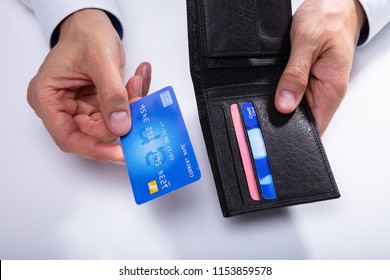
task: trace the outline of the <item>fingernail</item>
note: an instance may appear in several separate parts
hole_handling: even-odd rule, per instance
[[[112,160],[114,161],[110,161],[110,163],[118,165],[124,165],[125,163],[125,161],[116,161]]]
[[[141,71],[142,78],[145,80],[150,80],[151,78],[151,68],[147,65],[143,66],[143,67]]]
[[[126,111],[116,111],[118,112],[113,112],[110,116],[110,120],[109,118],[111,128],[115,134],[120,135],[124,135],[129,131],[130,127],[130,120],[128,115]]]
[[[136,76],[133,80],[131,85],[132,87],[133,93],[137,96],[142,97],[142,81],[138,75],[138,77]]]
[[[295,100],[295,95],[289,91],[285,90],[284,90],[280,92],[278,100],[278,103],[281,108],[287,111],[293,111],[295,108],[296,98]]]

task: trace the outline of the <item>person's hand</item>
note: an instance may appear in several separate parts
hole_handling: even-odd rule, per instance
[[[107,162],[124,163],[124,157],[120,145],[112,143],[119,136],[125,135],[131,128],[129,103],[147,94],[150,85],[151,67],[149,63],[142,63],[137,69],[134,76],[130,78],[125,88],[123,80],[125,61],[125,55],[121,40],[106,14],[101,10],[88,9],[79,11],[71,15],[62,23],[58,42],[48,55],[34,78],[30,82],[27,95],[28,102],[42,120],[48,131],[60,149],[66,152],[74,153],[86,158]]]
[[[293,112],[305,94],[320,133],[324,132],[346,93],[355,49],[361,28],[366,18],[364,11],[357,0],[330,0],[326,1],[320,0],[306,0],[297,10],[293,17],[290,36],[291,42],[291,54],[287,65],[282,75],[277,88],[275,98],[275,105],[279,112],[287,114]]]

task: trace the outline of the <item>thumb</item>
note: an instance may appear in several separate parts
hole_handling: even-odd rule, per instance
[[[127,92],[120,73],[119,67],[115,65],[105,65],[96,70],[91,77],[96,87],[97,92],[97,96],[100,106],[101,113],[104,121],[107,127],[114,135],[121,136],[126,134],[129,132],[131,124],[130,119],[129,101]]]
[[[281,113],[287,114],[293,112],[299,104],[307,88],[311,68],[313,61],[313,53],[306,49],[303,44],[292,44],[292,47],[290,57],[286,67],[280,78],[276,91],[275,98],[275,108]]]

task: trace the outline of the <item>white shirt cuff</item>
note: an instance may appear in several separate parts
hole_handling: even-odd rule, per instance
[[[94,8],[103,10],[113,15],[118,21],[119,25],[121,21],[119,10],[114,0],[42,0],[22,0],[25,4],[31,8],[34,12],[43,32],[45,38],[47,42],[51,42],[52,35],[55,29],[66,17],[75,12],[82,9],[90,8]],[[122,33],[122,26],[114,26],[118,32]]]
[[[365,34],[366,39],[364,41],[360,41],[359,44],[361,46],[367,44],[390,20],[390,0],[359,0],[366,14],[368,23],[368,28],[367,30],[368,34]]]

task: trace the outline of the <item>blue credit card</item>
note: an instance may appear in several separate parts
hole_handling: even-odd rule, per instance
[[[121,138],[122,147],[124,154],[129,176],[135,199],[137,204],[141,204],[176,190],[200,179],[201,175],[197,161],[185,124],[174,92],[172,87],[166,87],[139,100],[130,105],[132,123],[132,127],[129,133]]]
[[[266,149],[261,130],[259,122],[257,118],[256,112],[254,107],[252,103],[248,102],[246,103],[242,103],[241,109],[248,136],[253,157],[260,185],[262,196],[266,199],[274,199],[277,197],[272,176],[269,162]]]

